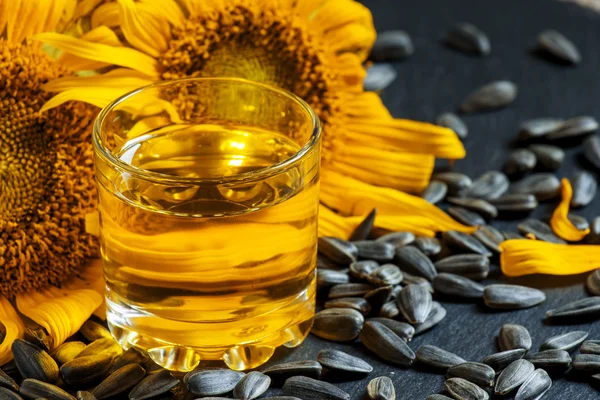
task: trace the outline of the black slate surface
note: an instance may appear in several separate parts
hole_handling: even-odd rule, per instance
[[[408,60],[394,64],[399,78],[381,95],[394,116],[430,121],[439,113],[455,109],[471,90],[490,81],[508,79],[519,84],[519,97],[511,107],[498,111],[464,117],[470,131],[465,143],[468,157],[455,163],[454,170],[475,176],[487,170],[501,168],[520,122],[534,117],[553,116],[566,118],[588,114],[600,119],[600,14],[574,4],[547,0],[427,0],[409,1],[387,0],[365,0],[364,4],[371,8],[378,31],[402,28],[412,36],[416,49],[415,54]],[[543,321],[545,311],[567,302],[588,296],[583,286],[586,275],[564,277],[534,276],[512,279],[502,277],[495,266],[494,278],[485,282],[503,281],[542,288],[547,296],[546,302],[537,307],[521,311],[491,312],[479,304],[442,302],[449,312],[444,321],[431,331],[415,338],[409,345],[415,350],[422,344],[436,345],[453,352],[468,360],[477,361],[496,350],[495,338],[501,325],[508,322],[519,323],[529,328],[536,349],[547,337],[573,330],[588,330],[592,339],[600,339],[600,322],[566,325],[550,325]],[[279,351],[270,363],[288,360],[315,359],[320,349],[335,348],[366,358],[376,368],[368,377],[336,384],[351,394],[352,399],[364,398],[367,381],[377,376],[388,376],[394,381],[397,399],[425,399],[429,394],[441,392],[444,376],[414,368],[404,369],[379,361],[358,344],[350,345],[327,342],[311,335],[300,348],[292,350]],[[584,60],[578,67],[567,67],[550,63],[531,54],[538,33],[550,27],[559,30],[577,44]],[[445,47],[439,43],[447,28],[458,21],[470,21],[489,34],[493,52],[487,57],[469,56]],[[599,399],[600,391],[584,380],[569,376],[555,379],[552,388],[543,399]],[[578,169],[586,167],[581,161],[581,147],[575,146],[568,149],[566,162],[556,175],[570,178]],[[600,194],[592,204],[577,213],[590,219],[600,213]],[[540,207],[532,216],[548,218],[556,203],[548,203]],[[503,229],[514,229],[515,221],[499,221],[495,225]],[[277,394],[279,390],[270,390],[269,394]]]

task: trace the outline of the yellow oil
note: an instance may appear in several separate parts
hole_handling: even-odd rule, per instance
[[[114,335],[125,346],[136,346],[146,350],[155,361],[173,370],[189,370],[204,360],[222,359],[233,369],[252,368],[265,362],[279,345],[294,346],[300,344],[310,329],[314,312],[318,193],[318,165],[301,164],[256,180],[250,173],[283,162],[298,152],[301,146],[284,136],[274,132],[215,125],[195,125],[164,128],[122,143],[115,153],[121,160],[140,169],[151,180],[139,179],[131,174],[117,170],[109,185],[99,184],[102,233],[102,251],[107,289],[108,320]],[[228,183],[225,177],[245,173],[247,183]]]

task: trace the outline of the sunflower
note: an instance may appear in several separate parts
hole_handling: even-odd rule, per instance
[[[85,230],[86,215],[95,209],[96,204],[91,157],[90,126],[96,110],[87,104],[70,102],[43,114],[39,109],[51,97],[42,87],[50,81],[69,75],[69,70],[42,51],[40,43],[31,41],[31,35],[51,29],[67,29],[77,8],[77,2],[64,0],[0,0],[0,152],[0,320],[3,336],[0,346],[0,365],[12,359],[11,346],[14,339],[22,337],[29,329],[42,334],[55,346],[77,331],[81,325],[102,303],[101,271],[97,264],[90,265],[90,260],[98,255],[98,241]]]
[[[346,236],[358,222],[353,216],[367,214],[373,206],[380,210],[375,224],[390,229],[401,228],[432,236],[436,231],[450,229],[470,231],[421,198],[407,194],[421,192],[430,179],[436,157],[455,159],[464,157],[466,151],[452,130],[425,123],[393,118],[376,93],[363,91],[364,64],[376,36],[369,10],[354,0],[260,0],[118,0],[101,4],[91,12],[91,31],[79,38],[53,33],[40,34],[35,38],[64,51],[63,61],[76,70],[96,69],[103,72],[89,76],[60,78],[46,85],[46,90],[57,93],[43,108],[49,110],[72,100],[83,101],[102,107],[117,97],[142,85],[161,80],[192,77],[225,76],[243,78],[279,86],[303,98],[316,111],[323,125],[323,145],[321,199],[323,206],[337,212],[322,211],[320,219],[320,234]]]

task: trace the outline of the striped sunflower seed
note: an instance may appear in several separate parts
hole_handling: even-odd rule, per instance
[[[0,399],[3,400],[23,400],[23,398],[16,393],[6,388],[2,387],[0,387]]]
[[[293,376],[303,376],[315,379],[320,379],[322,372],[322,367],[319,362],[312,360],[303,360],[290,362],[273,365],[264,369],[262,372],[272,378],[273,383],[282,383],[289,378]]]
[[[462,192],[462,196],[466,197],[479,198],[486,200],[496,199],[504,194],[509,189],[509,180],[504,173],[497,171],[488,171],[476,179],[469,188]]]
[[[498,342],[500,350],[503,351],[521,348],[528,350],[532,347],[532,341],[529,332],[524,326],[517,324],[506,324],[501,327],[498,338]]]
[[[589,333],[585,331],[573,331],[562,334],[554,336],[548,339],[541,344],[540,349],[541,351],[545,350],[554,349],[561,350],[570,351],[574,349],[580,345],[587,337]]]
[[[317,286],[321,288],[327,288],[339,284],[344,284],[349,283],[350,278],[346,271],[342,271],[322,269],[317,269]]]
[[[468,136],[468,127],[460,117],[453,113],[449,112],[446,112],[439,115],[436,119],[436,124],[442,126],[452,129],[456,133],[459,138],[464,139]]]
[[[91,320],[88,320],[84,322],[79,331],[85,338],[88,342],[93,342],[99,339],[112,339],[112,335],[111,335],[110,331],[103,326]]]
[[[383,318],[392,319],[394,319],[400,315],[400,311],[397,305],[396,301],[390,301],[388,302],[383,304],[379,312],[379,316]]]
[[[447,369],[455,365],[461,364],[466,362],[464,359],[453,353],[435,346],[429,345],[423,345],[416,351],[416,359],[421,363],[428,366],[439,369]]]
[[[112,338],[104,338],[98,339],[86,346],[86,347],[82,352],[77,355],[77,357],[81,357],[99,354],[108,354],[112,356],[112,357],[116,357],[122,354],[123,350],[119,344]]]
[[[388,302],[392,300],[392,286],[384,286],[376,289],[365,294],[363,298],[367,301],[373,314],[377,314],[383,305]]]
[[[571,181],[573,190],[573,196],[571,200],[571,207],[576,208],[585,207],[594,199],[597,189],[597,181],[593,175],[586,171],[580,171],[576,173]]]
[[[433,300],[432,304],[432,308],[429,314],[426,319],[423,323],[414,325],[415,335],[418,335],[425,332],[440,323],[445,317],[447,313],[446,309],[439,303]]]
[[[473,253],[483,255],[488,257],[493,254],[480,242],[475,238],[462,232],[454,231],[445,231],[442,236],[443,242],[450,248],[462,253]]]
[[[556,130],[564,121],[560,119],[550,118],[539,118],[526,121],[521,124],[519,128],[518,139],[524,141],[536,138],[541,138]]]
[[[483,297],[484,286],[465,277],[448,273],[440,273],[433,280],[432,284],[436,293],[441,293],[445,295],[469,299],[479,299]]]
[[[80,357],[74,359],[64,364],[60,368],[60,373],[66,383],[75,386],[85,387],[94,382],[102,379],[108,374],[112,364],[113,357],[109,354],[97,354],[95,355]]]
[[[331,287],[327,296],[331,299],[346,297],[362,296],[374,289],[373,285],[362,283],[349,283],[345,284],[339,284]]]
[[[98,400],[88,391],[77,391],[76,395],[77,399],[78,400]]]
[[[353,373],[362,373],[360,374],[370,373],[373,369],[373,367],[365,361],[358,357],[351,355],[339,350],[328,349],[320,351],[317,357],[317,360],[321,365],[329,370]]]
[[[526,379],[518,390],[514,400],[540,400],[552,386],[552,381],[547,372],[542,369],[537,369]]]
[[[396,79],[397,75],[395,68],[390,64],[375,64],[366,69],[366,75],[363,81],[363,87],[365,91],[380,91],[388,87]]]
[[[554,175],[550,173],[537,173],[528,176],[512,184],[509,191],[514,194],[531,194],[535,196],[538,201],[542,201],[552,199],[558,196],[561,190],[561,184],[558,178]]]
[[[19,390],[19,386],[18,385],[13,378],[8,375],[7,373],[0,369],[0,387],[4,387],[10,389],[14,391],[18,391]],[[414,327],[412,330],[413,334],[414,332]]]
[[[451,27],[449,31],[446,33],[445,40],[446,44],[458,50],[469,53],[476,53],[480,55],[486,55],[490,53],[491,49],[490,41],[484,32],[471,23],[461,22]]]
[[[359,279],[366,279],[373,271],[379,267],[379,263],[375,261],[369,260],[361,260],[363,261],[358,261],[351,263],[349,269],[350,273],[354,278]]]
[[[584,155],[587,160],[591,165],[597,169],[600,169],[600,137],[597,135],[592,135],[585,139],[582,146]]]
[[[457,205],[468,209],[473,211],[487,219],[491,219],[497,217],[498,213],[497,209],[491,204],[485,200],[475,198],[461,197],[449,197],[447,200],[449,203]]]
[[[407,232],[401,231],[399,232],[392,232],[384,235],[377,238],[376,241],[381,242],[386,242],[391,244],[397,247],[402,247],[411,244],[415,239],[415,235],[411,232]]]
[[[398,307],[400,311],[407,321],[413,324],[423,323],[425,321],[431,310],[432,304],[432,297],[431,293],[421,286],[417,285],[408,285],[402,289],[396,300]]]
[[[527,355],[526,359],[528,360],[538,368],[554,368],[558,367],[567,368],[571,363],[572,359],[568,352],[564,350],[550,349]]]
[[[476,280],[480,280],[484,279],[488,276],[490,268],[489,258],[483,255],[477,254],[458,254],[441,259],[435,263],[435,267],[438,273],[450,273]]]
[[[415,354],[408,346],[405,341],[386,326],[377,322],[370,321],[365,323],[360,335],[361,342],[371,351],[381,358],[392,363],[403,366],[410,366],[415,358]]]
[[[358,248],[352,243],[338,238],[330,237],[319,237],[318,242],[318,252],[332,261],[341,264],[349,264],[355,261],[358,254]]]
[[[600,355],[596,354],[578,354],[573,357],[572,366],[574,370],[590,374],[600,373]]]
[[[305,400],[350,400],[350,395],[341,389],[329,383],[302,376],[296,376],[288,379],[283,386],[283,393],[286,395],[296,397]]]
[[[146,371],[138,364],[127,364],[111,374],[97,386],[94,389],[91,393],[99,400],[111,397],[119,394],[128,392],[132,388],[138,384],[142,380],[146,374]]]
[[[24,398],[33,399],[44,398],[50,400],[76,400],[74,396],[71,395],[62,389],[52,384],[34,379],[30,378],[23,380],[18,391]]]
[[[587,340],[582,343],[582,344],[579,349],[580,353],[587,354],[595,354],[600,355],[600,340]]]
[[[462,207],[450,207],[445,211],[456,220],[461,223],[468,226],[476,226],[485,225],[485,221],[482,216],[474,212]]]
[[[411,273],[415,273],[431,281],[437,272],[431,260],[418,249],[412,246],[407,246],[405,247],[397,248],[395,258],[395,263],[402,269],[406,269]]]
[[[21,375],[25,378],[31,378],[50,383],[57,383],[59,376],[59,369],[57,364],[53,358],[45,351],[30,343],[21,339],[15,339],[11,348],[17,367]]]
[[[338,298],[326,301],[324,304],[324,309],[339,308],[344,308],[353,309],[358,311],[364,316],[368,315],[371,311],[371,307],[368,301],[361,297],[346,297],[344,298]]]
[[[520,213],[529,212],[535,209],[539,204],[535,196],[530,194],[506,194],[496,199],[489,200],[490,203],[495,206],[499,213]]]
[[[500,252],[500,245],[505,239],[501,232],[492,226],[488,225],[482,225],[471,235],[479,240],[482,244],[494,253],[499,254]]]
[[[263,373],[256,371],[251,371],[243,377],[237,384],[233,390],[233,395],[235,399],[246,400],[252,400],[258,397],[267,391],[271,383],[271,378]]]
[[[426,400],[453,400],[453,399],[444,395],[440,394],[431,394],[433,395],[429,395]]]
[[[343,342],[353,340],[359,335],[364,323],[364,318],[362,314],[354,309],[346,308],[329,308],[321,311],[315,314],[314,321],[311,333],[326,340]]]
[[[489,398],[488,393],[473,383],[461,378],[451,378],[444,381],[444,386],[445,390],[449,392],[455,399],[462,400],[488,400]]]
[[[448,194],[455,195],[461,193],[471,187],[472,183],[471,178],[463,174],[455,172],[439,172],[441,173],[436,173],[432,176],[432,180],[435,180],[443,182],[448,186]]]
[[[504,167],[504,171],[507,175],[512,176],[519,176],[531,171],[534,169],[537,163],[537,159],[536,154],[531,151],[527,149],[517,149],[510,153]]]
[[[406,285],[413,284],[417,285],[422,286],[430,292],[433,293],[433,289],[431,285],[430,281],[423,277],[419,276],[412,275],[406,272],[403,272],[404,278],[402,284],[406,286]],[[393,296],[397,297],[402,287],[399,285],[394,287]]]
[[[528,287],[516,285],[496,284],[485,286],[484,293],[484,300],[486,305],[491,308],[498,309],[520,309],[535,306],[545,301],[546,297],[544,293],[540,290]]]
[[[151,361],[145,353],[135,347],[131,347],[125,351],[118,357],[116,359],[109,373],[111,373],[124,366],[128,364],[132,364],[136,363],[141,365],[144,367],[147,362]],[[150,369],[144,368],[148,371]]]
[[[85,343],[78,341],[73,341],[69,342],[65,342],[53,350],[49,355],[56,361],[59,366],[74,359],[75,357],[85,349],[86,345]]]
[[[571,302],[556,309],[550,310],[546,312],[546,318],[564,319],[573,318],[579,319],[582,318],[588,318],[592,317],[597,318],[600,314],[600,297],[594,296]]]
[[[215,368],[211,369],[206,369],[190,371],[183,377],[183,382],[187,388],[193,395],[205,397],[225,394],[233,390],[240,380],[244,377],[244,373],[222,368]]]
[[[366,278],[369,282],[379,287],[383,286],[396,285],[403,281],[403,275],[399,267],[393,264],[385,264],[373,270]]]
[[[576,46],[562,34],[555,30],[545,30],[538,35],[537,40],[539,49],[562,61],[577,65],[581,60],[580,54]]]
[[[522,349],[514,349],[500,352],[492,354],[486,357],[482,361],[482,363],[486,364],[493,368],[497,372],[501,371],[506,367],[513,362],[522,358],[528,350]]]
[[[597,130],[599,125],[595,118],[591,116],[578,116],[565,121],[556,129],[547,135],[547,139],[553,140],[577,137],[579,136],[588,134]]]
[[[368,240],[352,242],[358,249],[358,256],[363,259],[374,260],[380,262],[384,262],[391,261],[394,257],[395,252],[395,248],[392,244],[385,242],[380,242]]]
[[[133,388],[129,394],[129,400],[144,400],[164,394],[168,392],[179,384],[179,380],[172,376],[168,370],[160,370],[159,372],[148,376],[142,380]]]
[[[54,341],[53,337],[48,334],[46,328],[39,326],[34,327],[26,327],[24,333],[24,340],[29,342],[46,351],[50,351],[54,346]]]
[[[365,240],[368,238],[373,227],[377,212],[374,208],[355,229],[354,229],[349,238],[349,241],[353,242],[354,241],[360,241]]]
[[[560,168],[565,157],[565,151],[559,147],[553,145],[541,144],[534,144],[527,147],[537,156],[537,165],[541,166],[548,170],[552,170],[553,171]]]
[[[566,242],[554,234],[552,228],[546,223],[536,219],[530,219],[525,220],[517,225],[517,229],[523,234],[533,234],[537,240],[541,240],[552,243],[562,244],[566,244]]]
[[[434,256],[440,253],[442,249],[441,243],[437,238],[431,237],[417,237],[414,242],[414,246],[418,248],[422,253],[429,257]]]
[[[441,201],[445,198],[448,191],[448,187],[446,183],[440,181],[432,180],[429,184],[424,190],[421,194],[421,197],[427,201],[432,204],[436,204]]]
[[[524,359],[518,359],[510,364],[501,372],[496,381],[494,392],[498,395],[505,395],[518,387],[525,382],[534,371],[535,369],[534,365],[530,362]]]
[[[392,381],[389,377],[385,376],[373,378],[368,384],[367,387],[367,395],[370,400],[395,400],[396,396],[394,386]]]
[[[379,318],[371,318],[366,321],[377,322],[383,324],[391,330],[397,335],[401,338],[408,342],[411,340],[415,333],[415,328],[411,325],[407,323],[387,318],[377,317]]]
[[[481,112],[505,107],[514,102],[518,94],[518,90],[517,85],[509,81],[495,81],[480,87],[468,95],[466,99],[460,104],[460,111],[464,113]]]
[[[370,59],[374,61],[383,61],[404,59],[410,56],[414,53],[414,47],[409,34],[404,31],[398,30],[392,30],[378,33],[377,38],[371,50]]]
[[[486,364],[473,362],[465,362],[463,363],[454,365],[449,368],[446,375],[446,378],[452,378],[456,377],[464,379],[477,385],[483,388],[494,386],[495,372],[493,368]]]

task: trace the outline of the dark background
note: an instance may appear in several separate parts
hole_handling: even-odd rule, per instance
[[[364,0],[364,4],[370,8],[378,31],[401,29],[410,34],[416,49],[414,55],[407,60],[393,64],[398,72],[397,80],[382,93],[383,100],[395,117],[432,121],[442,112],[455,110],[460,102],[475,88],[490,81],[506,79],[515,82],[519,88],[519,96],[514,104],[503,110],[463,117],[469,128],[469,137],[464,141],[468,157],[455,163],[454,169],[474,177],[490,169],[501,169],[520,123],[525,120],[538,117],[555,117],[568,118],[579,115],[592,115],[599,119],[598,104],[600,97],[600,14],[572,3],[544,0],[417,0],[412,1],[386,0]],[[453,352],[470,361],[480,361],[483,357],[496,351],[495,338],[502,324],[512,322],[526,326],[531,334],[535,351],[547,337],[573,330],[588,330],[590,339],[600,339],[600,323],[584,323],[565,326],[547,324],[543,319],[545,311],[571,301],[588,296],[583,286],[587,274],[565,277],[531,276],[510,280],[499,275],[496,259],[490,283],[498,280],[542,288],[548,299],[538,307],[521,311],[491,312],[480,304],[442,302],[449,315],[434,329],[412,340],[410,347],[416,351],[421,344],[432,344]],[[376,370],[364,379],[338,384],[355,399],[363,398],[369,380],[377,376],[387,375],[394,381],[397,399],[425,399],[429,394],[441,392],[444,375],[393,366],[379,361],[359,345],[341,345],[322,340],[311,335],[300,348],[288,352],[280,351],[271,363],[286,360],[315,359],[320,349],[335,348],[366,358]],[[574,42],[582,53],[582,63],[575,67],[561,66],[536,57],[531,52],[539,32],[550,28],[557,29]],[[491,54],[485,57],[471,56],[443,47],[441,38],[450,25],[461,21],[471,22],[488,34],[492,49]],[[572,399],[583,400],[600,398],[600,391],[584,380],[568,375],[554,381],[553,386],[544,399]],[[556,172],[559,177],[571,177],[575,171],[586,166],[581,161],[581,146],[568,148],[565,164]],[[592,204],[575,212],[590,219],[600,214],[600,194]],[[532,216],[548,218],[557,203],[551,202],[540,207]],[[514,230],[515,221],[494,221],[497,228]]]

